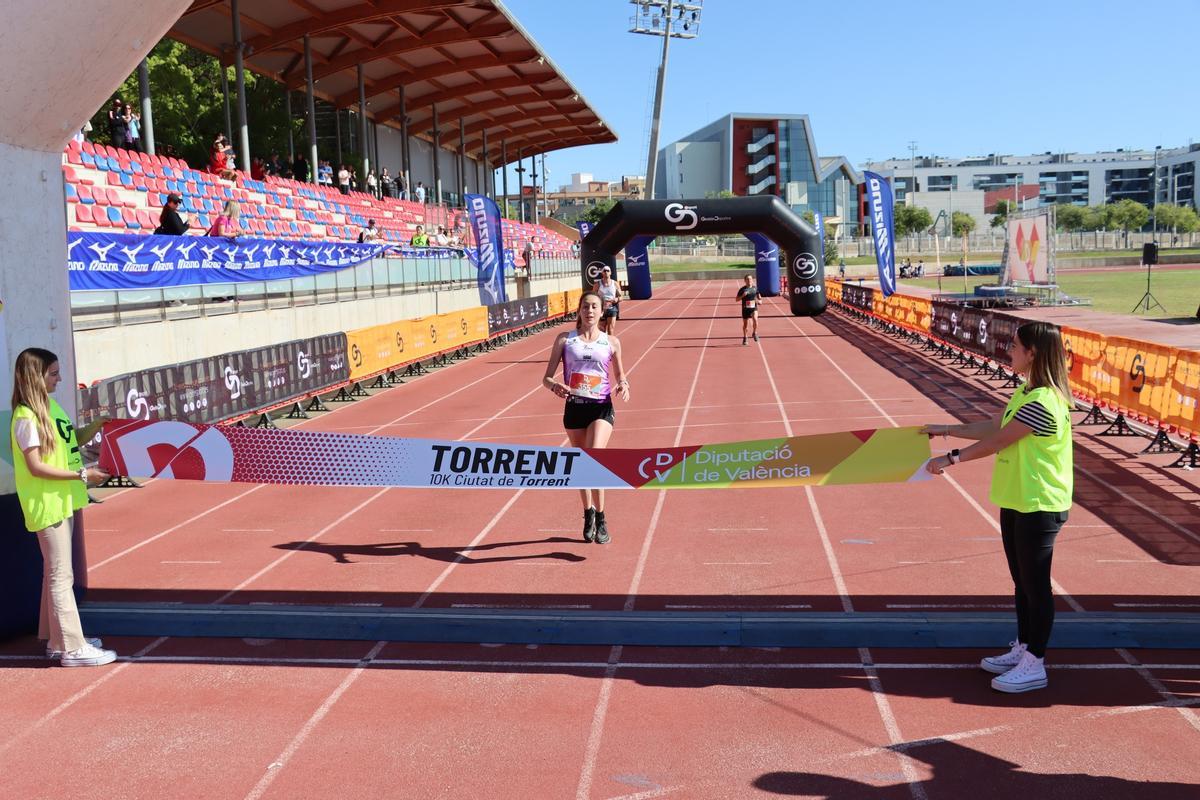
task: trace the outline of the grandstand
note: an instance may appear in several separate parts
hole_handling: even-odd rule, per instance
[[[157,227],[159,213],[169,192],[183,197],[181,210],[188,214],[194,232],[204,233],[228,199],[239,201],[243,234],[260,238],[354,241],[372,218],[385,241],[409,243],[417,225],[454,227],[462,211],[392,198],[379,199],[362,191],[343,195],[334,188],[275,177],[259,181],[240,171],[234,182],[195,168],[180,159],[115,148],[109,145],[72,141],[63,155],[63,174],[69,230],[149,234]],[[539,257],[567,257],[572,242],[558,232],[534,224],[504,220],[504,245],[518,255],[529,242]]]

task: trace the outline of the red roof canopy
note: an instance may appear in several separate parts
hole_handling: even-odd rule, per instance
[[[300,91],[305,88],[304,36],[310,36],[315,94],[339,107],[358,106],[357,67],[362,63],[368,118],[399,129],[399,87],[404,86],[410,134],[431,141],[433,108],[436,104],[442,141],[457,144],[460,119],[465,122],[467,155],[480,157],[484,130],[488,137],[489,161],[496,163],[502,140],[506,141],[510,160],[520,150],[534,154],[580,145],[615,142],[618,137],[498,0],[241,0],[239,7],[246,68]],[[231,11],[228,0],[195,0],[167,35],[231,63],[233,56]]]

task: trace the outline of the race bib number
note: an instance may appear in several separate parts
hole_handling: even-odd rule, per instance
[[[602,382],[602,376],[580,373],[575,373],[571,375],[569,386],[571,393],[577,396],[593,399],[603,399],[599,393],[599,388]]]

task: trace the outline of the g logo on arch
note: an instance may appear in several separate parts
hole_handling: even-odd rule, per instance
[[[698,216],[694,208],[685,206],[680,203],[669,203],[664,209],[664,215],[667,221],[675,225],[677,230],[689,230],[695,228],[698,223]],[[689,222],[684,224],[685,219]]]
[[[586,267],[586,273],[589,280],[590,281],[594,282],[598,280],[604,268],[609,265],[602,261],[596,260],[588,263]]]
[[[812,253],[804,252],[797,255],[793,261],[792,266],[792,270],[797,279],[804,280],[810,280],[816,276],[818,266],[816,258]]]

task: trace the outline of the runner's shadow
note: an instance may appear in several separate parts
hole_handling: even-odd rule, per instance
[[[880,782],[894,781],[886,785],[876,785],[851,778],[813,772],[778,771],[762,774],[751,784],[758,790],[778,795],[816,797],[828,800],[896,799],[916,797],[970,797],[974,800],[1003,799],[1018,797],[1040,798],[1077,797],[1093,800],[1180,800],[1195,797],[1196,785],[1166,781],[1136,781],[1117,777],[1082,773],[1042,774],[1026,771],[1019,765],[944,739],[937,738],[904,744],[896,749],[932,767],[933,777],[908,785],[897,762],[895,770],[864,774]],[[850,768],[842,761],[845,771],[860,775],[865,773]],[[867,761],[873,766],[879,765],[876,754]]]
[[[468,553],[518,546],[555,543],[582,543],[578,540],[562,537],[551,537],[537,540],[497,542],[475,545],[433,547],[423,545],[419,542],[395,542],[371,544],[344,544],[301,541],[276,544],[274,548],[279,549],[323,553],[332,557],[336,563],[348,564],[355,563],[350,556],[369,558],[411,556],[449,563],[480,564],[539,559],[553,559],[575,563],[585,561],[586,557],[573,553],[560,551],[538,554],[471,558]]]

